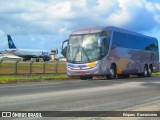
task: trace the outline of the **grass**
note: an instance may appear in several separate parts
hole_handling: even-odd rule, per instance
[[[158,73],[153,73],[153,75],[160,75],[160,72],[156,72]]]
[[[4,84],[8,83],[12,83],[23,82],[27,82],[36,81],[34,82],[43,81],[54,80],[58,80],[71,79],[69,78],[68,78],[66,74],[53,74],[51,75],[0,75],[0,83],[2,84],[6,83]]]

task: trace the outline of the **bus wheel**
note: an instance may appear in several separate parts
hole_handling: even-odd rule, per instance
[[[148,75],[148,69],[146,65],[145,64],[143,71],[143,73],[139,76],[142,77],[147,77]]]
[[[152,75],[152,70],[151,65],[148,69],[148,75],[146,76],[151,77]]]
[[[109,75],[107,75],[107,78],[110,79],[115,79],[116,77],[116,67],[113,65],[112,65],[109,71]]]

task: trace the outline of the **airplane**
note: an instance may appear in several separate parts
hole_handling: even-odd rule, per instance
[[[12,54],[23,58],[23,61],[30,60],[32,59],[30,58],[36,58],[36,62],[39,62],[39,59],[42,58],[43,58],[44,61],[49,61],[51,58],[50,54],[46,51],[44,50],[40,50],[26,49],[22,49],[16,48],[16,47],[10,35],[7,35],[8,41],[8,45],[9,49],[6,49],[6,51]]]

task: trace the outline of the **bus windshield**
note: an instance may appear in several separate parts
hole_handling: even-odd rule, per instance
[[[97,60],[100,58],[100,48],[98,46],[98,40],[100,36],[100,34],[99,33],[95,33],[93,34],[78,35],[74,35],[70,36],[69,40],[69,44],[67,54],[68,52],[67,56],[67,60],[68,62],[77,63],[85,63]]]

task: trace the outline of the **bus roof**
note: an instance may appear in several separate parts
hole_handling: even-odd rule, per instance
[[[90,27],[76,30],[71,33],[71,35],[85,34],[94,33],[105,31],[107,30],[119,32],[123,33],[130,34],[143,37],[151,38],[156,39],[156,38],[148,36],[138,33],[124,29],[112,26],[98,26],[94,27]]]

